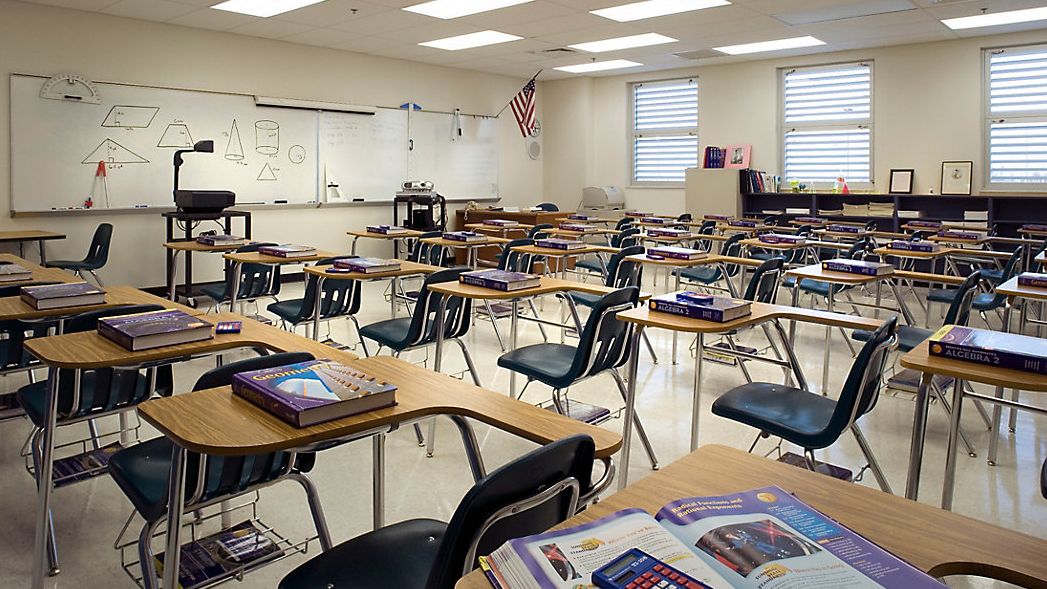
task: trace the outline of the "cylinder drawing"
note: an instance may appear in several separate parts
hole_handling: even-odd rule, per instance
[[[280,147],[279,136],[279,124],[271,120],[261,120],[255,122],[256,140],[256,151],[261,154],[266,155],[276,155],[279,151]]]

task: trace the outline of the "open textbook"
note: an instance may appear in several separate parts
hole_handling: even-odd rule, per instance
[[[502,589],[585,589],[591,586],[591,573],[631,548],[638,548],[715,589],[789,589],[834,588],[942,589],[944,585],[807,505],[778,487],[769,487],[720,497],[697,497],[678,500],[663,507],[654,517],[640,509],[626,509],[586,524],[509,541],[481,562],[490,581]]]

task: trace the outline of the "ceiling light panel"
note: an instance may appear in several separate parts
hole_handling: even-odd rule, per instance
[[[523,39],[521,37],[491,30],[487,30],[474,33],[419,43],[419,45],[434,48],[454,51],[503,43]]]
[[[995,13],[980,14],[974,16],[946,19],[940,21],[950,28],[956,30],[985,27],[1028,22],[1047,20],[1047,7],[1034,8]]]
[[[623,5],[590,11],[593,14],[620,22],[627,22],[699,10],[716,7],[730,5],[730,1],[724,0],[648,0]]]
[[[777,51],[814,46],[825,45],[825,42],[810,36],[799,37],[728,46],[718,47],[713,47],[714,50],[730,55],[740,55],[765,52]]]
[[[583,64],[568,66],[557,67],[553,69],[570,73],[587,73],[640,66],[643,64],[627,60],[610,60],[608,61],[587,63]]]
[[[227,0],[211,7],[215,9],[266,18],[308,6],[321,3],[326,0]]]
[[[442,19],[451,19],[531,2],[534,0],[434,0],[429,2],[406,7],[403,10]]]
[[[583,51],[595,53],[650,46],[676,42],[677,39],[655,33],[647,33],[643,34],[609,39],[598,41],[567,45],[571,48]]]

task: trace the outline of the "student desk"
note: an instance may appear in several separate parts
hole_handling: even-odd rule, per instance
[[[533,226],[541,224],[555,225],[558,218],[567,216],[570,211],[553,211],[531,210],[525,207],[517,211],[513,211],[482,209],[470,210],[460,209],[455,212],[455,217],[452,226],[454,230],[465,229],[466,224],[479,223],[485,220],[497,219],[514,220],[520,223]],[[495,261],[495,251],[479,251],[480,259],[490,263]]]
[[[246,239],[244,244],[234,245],[208,245],[192,240],[178,240],[166,242],[162,245],[167,251],[168,266],[167,285],[170,301],[176,301],[176,270],[178,256],[183,253],[188,256],[197,253],[225,253],[232,252],[246,244],[254,242]],[[183,296],[188,300],[192,300],[193,296],[192,291],[193,285],[191,272],[184,275]]]
[[[233,281],[230,305],[230,310],[235,310],[241,279],[241,266],[246,263],[272,265],[282,265],[305,264],[327,258],[335,257],[339,254],[318,250],[309,256],[304,256],[287,258],[263,254],[259,252],[237,252],[223,254],[223,258],[233,263],[229,271],[233,272]]]
[[[988,576],[1029,587],[1047,588],[1047,540],[1031,536],[854,484],[719,445],[706,445],[629,487],[602,500],[558,527],[568,527],[592,521],[623,509],[639,507],[653,514],[670,501],[693,496],[716,496],[776,485],[840,523],[932,576],[965,575]],[[482,571],[473,571],[457,583],[456,589],[491,589]]]
[[[643,329],[650,327],[695,334],[697,338],[691,422],[690,445],[692,450],[698,447],[701,381],[704,350],[704,335],[709,334],[721,334],[770,323],[781,341],[787,359],[770,359],[730,350],[717,350],[746,359],[753,359],[768,362],[790,370],[795,376],[799,388],[808,389],[800,364],[781,324],[782,319],[853,329],[876,329],[882,322],[876,319],[781,305],[753,302],[750,315],[727,322],[717,322],[695,319],[657,311],[651,311],[649,307],[640,307],[618,313],[617,319],[635,324],[630,350],[626,407],[623,419],[631,420],[635,411],[636,386],[640,339]],[[619,490],[627,484],[631,430],[630,421],[623,421],[623,452],[620,459],[621,473],[619,480]],[[769,330],[765,330],[769,341],[774,346]]]
[[[420,240],[421,242],[441,247],[466,250],[466,258],[465,265],[469,266],[473,268],[477,268],[479,259],[478,250],[485,247],[500,246],[510,242],[512,240],[491,236],[485,236],[482,241],[465,242],[441,237],[425,238]]]
[[[755,227],[737,226],[731,225],[728,223],[717,223],[715,227],[716,230],[723,234],[730,233],[745,233],[754,234],[765,231],[773,230],[775,226],[760,224],[758,223]]]
[[[825,219],[804,221],[793,219],[788,222],[791,225],[798,227],[804,226],[806,225],[814,227],[823,227],[831,222]],[[842,224],[844,223],[838,222],[834,222],[837,224]]]
[[[480,223],[470,223],[465,225],[465,229],[473,231],[487,231],[500,234],[501,238],[509,239],[509,234],[513,232],[519,232],[525,235],[533,228],[533,225],[521,223],[509,226],[495,225]]]
[[[48,268],[28,261],[12,254],[0,254],[0,263],[16,264],[33,273],[29,281],[9,281],[0,283],[0,286],[19,285],[24,285],[30,282],[49,282],[64,283],[79,282],[83,280],[73,274],[57,268]]]
[[[308,266],[303,269],[306,274],[317,276],[316,294],[313,304],[313,339],[318,339],[320,315],[316,310],[320,309],[324,282],[329,279],[336,280],[353,280],[366,281],[391,279],[392,285],[390,292],[391,318],[396,316],[396,304],[397,288],[401,278],[405,276],[426,275],[439,271],[440,267],[404,260],[400,260],[400,270],[387,272],[369,273],[327,273],[332,265]]]
[[[588,219],[573,219],[568,216],[562,216],[554,219],[554,222],[559,223],[563,222],[570,223],[604,224],[604,225],[617,223],[619,219],[597,217],[593,217]]]
[[[814,229],[812,233],[826,239],[832,239],[838,241],[856,241],[864,237],[868,237],[872,235],[872,232],[861,230],[857,232],[840,232],[827,229]]]
[[[965,246],[977,246],[985,244],[988,240],[988,238],[965,239],[961,238],[936,235],[932,235],[927,238],[928,240],[945,244],[953,244],[958,245],[961,249]]]
[[[903,223],[900,228],[906,231],[915,232],[919,231],[922,232],[937,232],[941,230],[941,225],[937,225],[932,227],[916,225],[911,222]]]
[[[347,231],[347,235],[352,236],[350,251],[351,255],[356,255],[357,248],[357,244],[360,238],[371,239],[375,239],[383,241],[391,241],[394,245],[394,258],[398,253],[398,245],[401,239],[406,242],[420,236],[424,232],[410,229],[404,229],[404,231],[393,234],[387,234],[362,230],[355,230]]]
[[[36,241],[38,244],[40,260],[40,264],[46,264],[45,242],[49,240],[65,239],[67,235],[41,230],[17,230],[13,231],[0,231],[0,243],[10,243],[17,242],[19,246],[19,256],[24,258],[24,244],[28,241]]]
[[[202,315],[202,311],[181,305],[132,287],[120,285],[105,287],[105,302],[101,304],[41,310],[37,310],[26,303],[18,296],[0,297],[0,321],[15,320],[27,321],[50,318],[69,317],[83,313],[117,306],[154,304],[173,309],[178,309],[192,315]]]
[[[559,272],[562,279],[566,279],[567,269],[573,266],[572,258],[584,255],[602,252],[613,252],[618,251],[617,248],[612,248],[590,244],[585,244],[584,247],[569,250],[541,247],[534,245],[512,247],[512,250],[518,252],[535,256],[539,256],[548,260],[556,259],[558,263],[556,268],[552,268],[551,264],[547,264],[547,268],[553,272]]]
[[[616,235],[620,233],[618,230],[606,228],[597,228],[586,231],[579,231],[570,229],[566,229],[558,227],[543,230],[544,233],[555,236],[560,236],[564,238],[582,238],[590,236],[601,236],[606,240],[612,235]]]
[[[912,437],[906,491],[906,497],[915,501],[918,497],[929,398],[928,389],[932,378],[936,375],[946,375],[954,378],[951,418],[941,506],[945,509],[951,509],[954,489],[958,432],[963,398],[971,397],[995,404],[1047,414],[1047,409],[1004,399],[1000,396],[990,396],[972,392],[965,392],[961,381],[975,382],[997,387],[998,395],[1003,388],[1018,389],[1040,393],[1047,393],[1047,375],[1043,375],[939,357],[929,355],[929,341],[925,341],[899,359],[901,366],[923,372],[917,394],[914,412]]]

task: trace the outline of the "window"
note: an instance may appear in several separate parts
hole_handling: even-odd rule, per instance
[[[696,79],[637,83],[632,86],[632,168],[631,177],[634,184],[678,186],[684,182],[685,170],[698,166],[698,92]]]
[[[986,186],[990,188],[1020,190],[1043,190],[1047,180],[1047,45],[986,50],[985,85],[987,93],[985,118],[987,173]]]
[[[872,66],[868,63],[841,64],[781,70],[781,87],[783,152],[782,167],[784,179],[823,185],[842,177],[851,185],[872,184]]]

